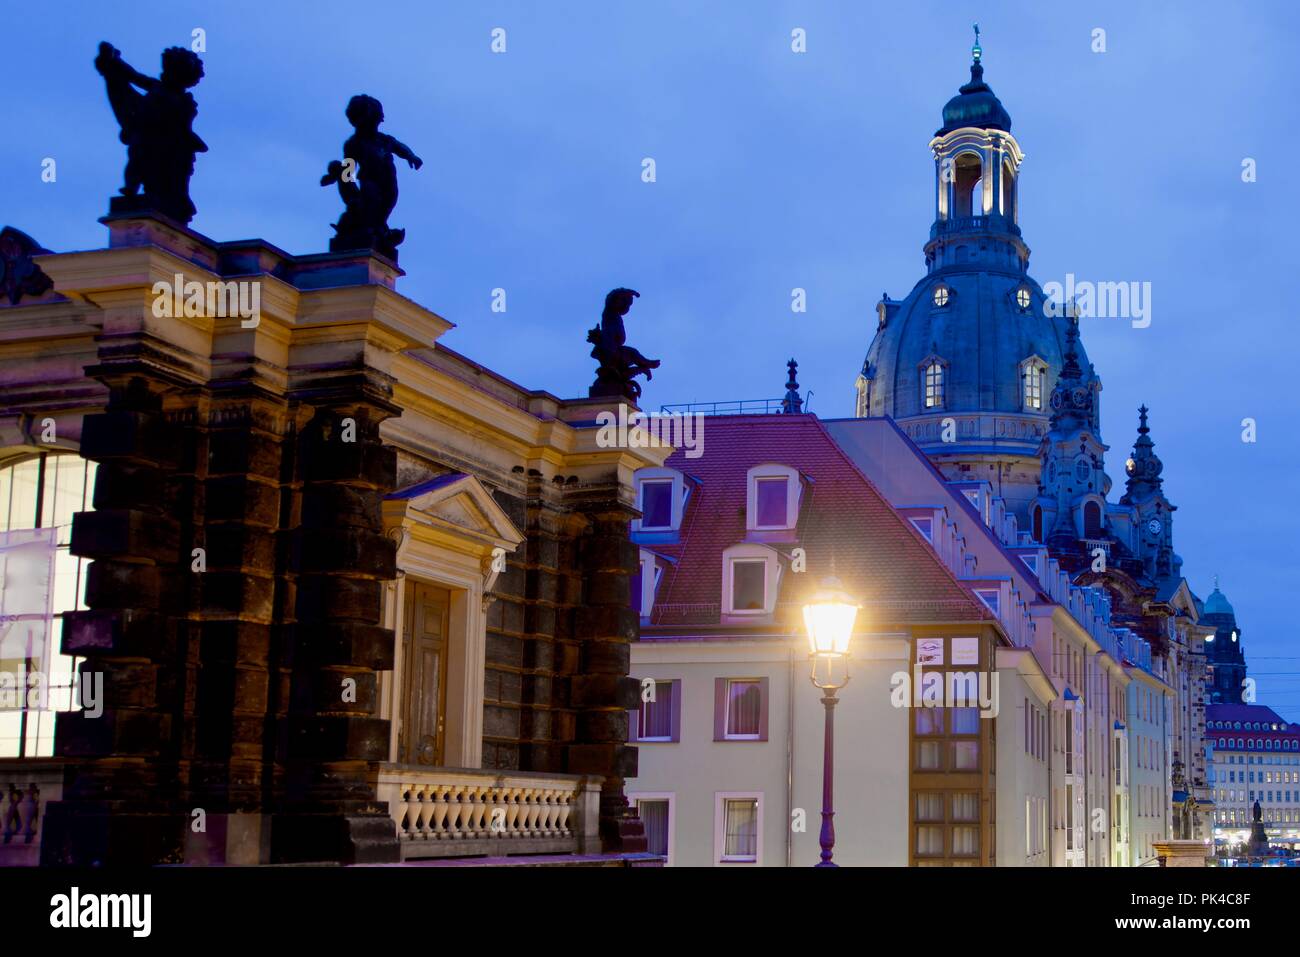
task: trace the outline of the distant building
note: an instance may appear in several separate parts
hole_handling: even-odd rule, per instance
[[[1241,632],[1238,626],[1233,607],[1219,589],[1216,578],[1215,588],[1204,602],[1201,620],[1215,627],[1214,634],[1205,638],[1206,655],[1211,673],[1211,681],[1208,691],[1213,704],[1237,704],[1250,701],[1252,697],[1246,693],[1247,669]]]
[[[1261,705],[1223,703],[1208,705],[1205,739],[1211,758],[1211,782],[1215,799],[1214,832],[1216,842],[1231,846],[1245,843],[1249,837],[1252,806],[1258,801],[1270,843],[1293,845],[1300,839],[1300,725],[1287,722],[1272,709]]]

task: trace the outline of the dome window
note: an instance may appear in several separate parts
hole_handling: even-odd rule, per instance
[[[946,366],[942,359],[932,356],[924,361],[921,365],[922,377],[922,405],[925,410],[932,410],[943,409],[945,402],[945,388]]]
[[[1039,356],[1032,356],[1021,363],[1021,377],[1023,385],[1022,402],[1023,411],[1039,412],[1043,411],[1046,394],[1046,383],[1047,365]]]
[[[933,302],[936,307],[946,307],[950,300],[951,295],[949,287],[945,284],[941,283],[934,288],[933,295]]]
[[[1022,286],[1016,290],[1015,297],[1017,305],[1022,311],[1027,311],[1031,303],[1031,294],[1029,288]]]

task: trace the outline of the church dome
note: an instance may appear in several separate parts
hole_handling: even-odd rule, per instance
[[[1068,319],[1048,315],[1047,298],[1034,278],[1013,268],[1005,268],[977,259],[978,240],[971,240],[969,264],[955,263],[924,276],[901,302],[883,302],[885,319],[867,353],[866,368],[873,391],[870,414],[886,414],[900,421],[929,413],[1027,413],[1046,425],[1050,411],[1048,402],[1065,362]],[[1027,407],[1023,378],[1035,362],[1045,368],[1037,407]],[[928,366],[936,360],[944,368],[943,396],[930,396],[933,406],[927,408],[924,377]],[[1086,381],[1090,367],[1081,345],[1075,346]],[[1041,433],[1026,438],[1026,451],[1035,454]]]
[[[1010,116],[990,87],[983,81],[983,67],[977,58],[971,67],[971,81],[959,88],[958,95],[949,100],[943,109],[943,125],[935,134],[941,136],[960,128],[992,129],[1010,132],[1011,128]]]
[[[1235,617],[1234,609],[1217,586],[1206,599],[1203,610],[1205,614],[1221,614]]]

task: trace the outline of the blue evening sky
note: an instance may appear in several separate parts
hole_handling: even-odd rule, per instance
[[[780,396],[788,357],[796,356],[813,411],[827,417],[852,414],[852,385],[875,326],[873,308],[882,290],[901,298],[920,276],[933,207],[930,141],[944,103],[967,78],[972,21],[981,22],[987,80],[1006,106],[1025,154],[1019,211],[1035,278],[1151,281],[1153,324],[1142,330],[1121,319],[1084,321],[1083,339],[1103,381],[1103,430],[1118,494],[1140,402],[1148,403],[1186,575],[1203,598],[1216,572],[1236,610],[1261,701],[1300,721],[1300,654],[1290,630],[1298,567],[1295,284],[1298,4],[955,2],[625,2],[40,3],[0,57],[6,112],[0,147],[0,217],[58,252],[104,245],[106,201],[119,185],[124,154],[92,57],[106,38],[137,68],[155,75],[163,46],[188,45],[193,27],[207,30],[196,130],[210,145],[194,176],[195,229],[218,240],[260,237],[295,254],[325,251],[340,201],[317,182],[349,131],[342,112],[349,95],[365,91],[383,101],[389,131],[425,159],[423,170],[398,169],[402,195],[391,224],[408,229],[400,291],[458,324],[443,342],[524,385],[568,397],[584,394],[594,372],[585,338],[610,287],[628,285],[643,294],[629,316],[629,342],[664,363],[645,393],[645,405]],[[807,289],[808,313],[791,313],[791,288]],[[57,183],[41,183],[42,158],[57,159]],[[1258,420],[1258,442],[1242,443],[1242,418]],[[807,30],[807,54],[790,52],[793,28]],[[507,53],[490,52],[492,28],[506,29]],[[641,182],[642,158],[657,161],[657,183]],[[1241,182],[1245,157],[1258,161],[1258,182]],[[495,287],[507,290],[507,313],[490,311]],[[1092,53],[1092,29],[1105,28],[1107,53]]]

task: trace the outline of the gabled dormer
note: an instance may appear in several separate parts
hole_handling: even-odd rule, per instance
[[[746,505],[745,512],[747,539],[751,541],[792,541],[797,526],[803,497],[804,483],[811,482],[796,469],[779,463],[763,463],[749,469],[746,474]]]
[[[634,540],[643,543],[665,543],[677,541],[688,502],[697,481],[679,470],[665,467],[639,469],[635,474],[636,502],[642,516],[632,522],[631,530]]]

